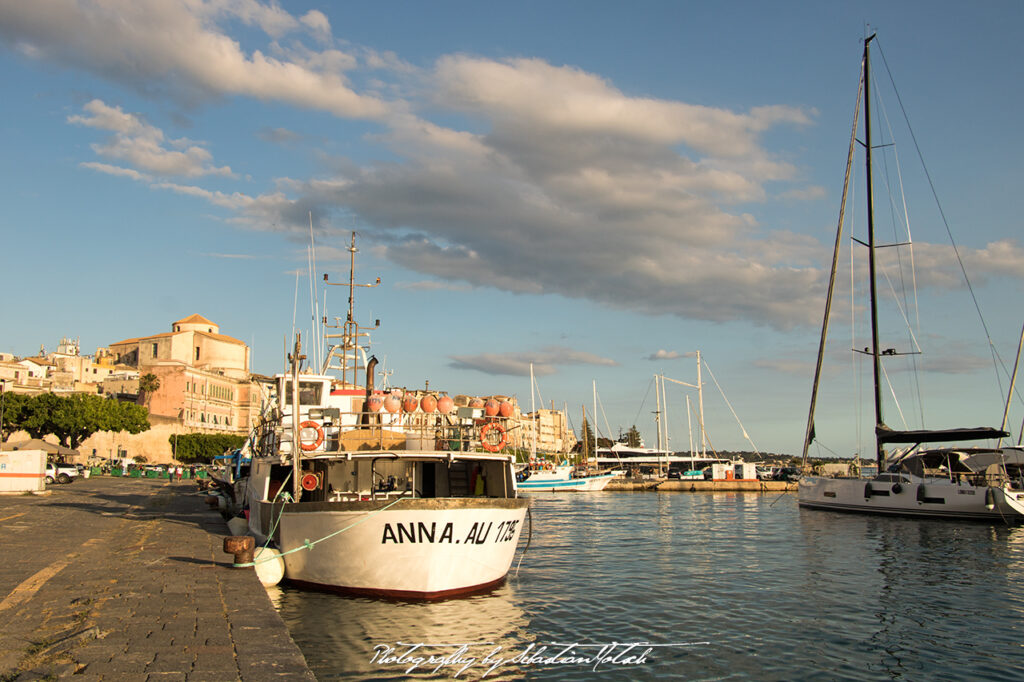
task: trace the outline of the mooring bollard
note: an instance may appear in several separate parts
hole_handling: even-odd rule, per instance
[[[224,538],[223,545],[223,552],[234,555],[234,565],[252,563],[254,559],[255,538],[251,536],[229,536]]]

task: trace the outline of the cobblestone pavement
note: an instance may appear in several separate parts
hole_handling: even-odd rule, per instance
[[[230,568],[232,557],[222,552],[222,538],[229,533],[219,514],[208,509],[193,482],[172,483],[164,480],[97,477],[49,487],[53,492],[45,496],[0,496],[0,681],[52,679],[73,675],[76,680],[221,680],[315,679],[252,570]]]

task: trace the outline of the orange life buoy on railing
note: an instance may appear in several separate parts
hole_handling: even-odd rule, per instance
[[[507,445],[506,432],[501,425],[496,422],[489,422],[482,427],[480,433],[481,444],[484,449],[490,452],[497,452]],[[488,441],[488,435],[492,429],[496,429],[500,435],[500,440],[496,445]]]
[[[316,474],[308,473],[301,477],[301,487],[307,491],[313,491],[319,488],[320,484],[320,478]]]
[[[300,446],[303,451],[311,451],[316,449],[322,445],[324,441],[324,431],[319,423],[312,421],[305,421],[299,424],[300,432]],[[314,429],[317,435],[315,442],[309,443],[302,441],[302,431],[307,429]]]

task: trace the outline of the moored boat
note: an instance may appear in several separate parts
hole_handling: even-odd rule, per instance
[[[576,467],[563,461],[561,464],[545,466],[541,464],[534,463],[517,473],[517,486],[521,492],[599,491],[604,489],[612,479],[617,475],[613,473],[588,473],[579,471]]]
[[[501,453],[506,427],[501,416],[489,417],[468,408],[455,410],[451,400],[427,392],[387,391],[374,388],[375,357],[360,363],[366,378],[363,387],[325,373],[300,373],[301,345],[297,339],[291,358],[292,372],[275,376],[271,386],[272,402],[249,444],[253,455],[247,488],[249,529],[262,542],[273,542],[280,552],[286,578],[295,584],[369,595],[404,598],[441,598],[485,589],[504,580],[510,568],[530,501],[518,496],[512,454]],[[352,370],[365,348],[356,342],[365,335],[353,321],[351,306],[340,342],[328,354],[324,366],[339,358],[342,377],[355,376]]]
[[[983,427],[934,430],[893,430],[884,421],[882,402],[882,359],[906,354],[880,347],[875,257],[876,249],[872,197],[870,52],[871,36],[864,41],[860,95],[864,104],[864,142],[867,185],[867,241],[860,243],[867,248],[870,295],[871,346],[860,352],[872,359],[877,474],[871,479],[804,476],[799,481],[798,503],[803,508],[920,517],[999,521],[1009,523],[1024,522],[1024,452],[1018,447],[1001,447],[1001,441],[1010,434],[1001,429]],[[803,451],[806,464],[809,445],[815,439],[814,414],[825,347],[843,220],[841,211],[823,324]],[[978,441],[991,440],[995,445],[987,447],[934,446],[938,444]],[[856,118],[847,165],[847,188],[857,129]],[[845,207],[846,190],[844,186],[843,203]]]

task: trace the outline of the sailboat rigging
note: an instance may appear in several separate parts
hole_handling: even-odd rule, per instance
[[[879,340],[876,249],[872,184],[872,167],[870,48],[875,35],[865,39],[858,99],[850,145],[834,254],[803,450],[805,467],[809,445],[816,437],[814,420],[841,237],[861,100],[864,106],[864,142],[866,174],[867,242],[856,241],[867,248],[869,285],[870,347],[856,352],[868,355],[872,361],[875,451],[878,474],[871,480],[806,476],[799,481],[799,506],[813,509],[966,519],[1024,521],[1024,449],[1009,447],[962,447],[922,448],[923,444],[1000,439],[1008,435],[1004,430],[988,427],[936,429],[892,429],[884,419],[881,388],[883,356],[901,355],[892,349],[881,350]],[[892,450],[887,455],[886,446],[910,446]]]

